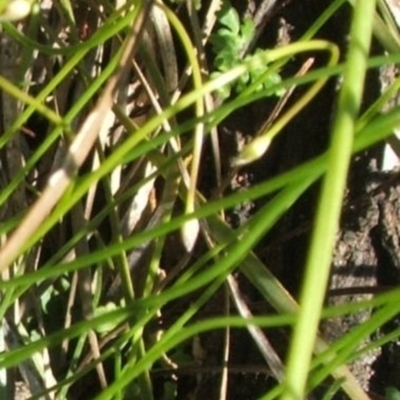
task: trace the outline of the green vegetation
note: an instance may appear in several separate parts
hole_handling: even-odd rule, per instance
[[[240,64],[244,60],[248,60],[253,56],[249,55],[245,55],[254,37],[255,29],[253,21],[249,19],[244,20],[241,24],[238,13],[229,2],[224,2],[220,10],[217,14],[218,19],[218,23],[221,27],[210,37],[210,41],[215,58],[213,64],[216,71],[211,74],[211,78],[216,77]],[[267,69],[265,64],[261,63],[252,68],[246,73],[239,77],[237,81],[233,82],[237,93],[240,93],[252,83],[259,82],[258,90],[267,89],[276,85],[280,82],[280,76],[276,73],[269,73],[266,75]],[[223,99],[227,99],[231,95],[230,85],[225,85],[217,91]],[[262,52],[259,48],[255,53]],[[262,77],[267,78],[262,81]]]
[[[257,27],[248,19],[243,19],[227,1],[219,11],[219,1],[201,2],[126,1],[117,6],[108,0],[34,2],[28,18],[15,22],[7,0],[0,0],[1,42],[0,67],[1,111],[0,226],[1,315],[0,399],[11,399],[9,389],[23,377],[33,397],[59,399],[176,399],[181,378],[177,371],[201,364],[201,357],[186,350],[203,334],[223,330],[226,350],[229,346],[229,334],[234,329],[248,330],[276,384],[260,398],[303,399],[313,388],[323,389],[325,400],[341,389],[352,400],[370,399],[346,364],[387,342],[398,340],[400,331],[392,331],[360,349],[359,344],[399,313],[400,288],[374,296],[369,300],[333,307],[323,306],[351,156],[389,138],[400,119],[399,107],[382,114],[383,106],[400,85],[400,78],[365,112],[360,113],[366,70],[400,61],[400,39],[389,14],[378,16],[374,1],[350,1],[353,7],[349,46],[342,65],[336,44],[318,38],[318,31],[348,2],[334,0],[299,40],[285,46],[248,52]],[[329,148],[320,155],[284,173],[228,195],[219,188],[206,188],[214,194],[207,197],[198,182],[204,141],[210,136],[216,172],[215,182],[221,183],[239,168],[268,155],[269,145],[323,88],[329,78],[344,77],[338,96]],[[310,187],[323,179],[300,298],[296,301],[253,250]],[[303,93],[262,127],[231,163],[231,171],[220,172],[224,153],[218,146],[217,129],[238,110],[257,101],[289,97],[294,89]],[[375,309],[370,319],[329,346],[317,330],[322,319],[352,314],[366,309]],[[275,311],[253,317],[234,277],[237,272],[244,276],[258,295]],[[294,330],[286,359],[281,360],[261,329],[278,327]],[[298,54],[313,58],[322,54],[325,64],[285,78],[281,72]],[[260,208],[236,229],[224,219],[235,206],[260,199]],[[217,293],[225,295],[224,313],[212,316],[201,312],[214,301]],[[389,54],[379,57],[369,57],[369,45],[374,34]],[[229,364],[229,352],[220,350],[219,365]],[[228,389],[223,384],[227,370],[221,369],[220,399]],[[395,399],[399,392],[390,388],[386,398]],[[158,372],[164,373],[161,390]],[[5,371],[17,371],[14,377]]]

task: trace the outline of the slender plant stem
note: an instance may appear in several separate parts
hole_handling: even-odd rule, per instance
[[[306,268],[305,277],[300,298],[300,308],[289,352],[286,382],[282,400],[295,400],[304,399],[310,362],[317,334],[319,322],[330,271],[331,259],[341,211],[342,202],[350,160],[356,121],[361,103],[366,69],[372,32],[375,4],[375,0],[360,0],[355,3],[354,14],[350,36],[350,45],[346,64],[343,76],[343,86],[339,97],[338,110],[334,124],[331,144],[328,161],[328,170],[324,181],[311,242]],[[359,399],[369,397],[365,395]]]

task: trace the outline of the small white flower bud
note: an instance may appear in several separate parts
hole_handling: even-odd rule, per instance
[[[238,167],[246,165],[251,163],[257,160],[262,156],[263,156],[268,149],[271,142],[271,137],[260,136],[252,141],[244,147],[242,151],[233,161],[233,166]]]
[[[32,5],[30,1],[26,0],[11,0],[3,10],[0,16],[0,21],[16,21],[24,18],[29,15]]]

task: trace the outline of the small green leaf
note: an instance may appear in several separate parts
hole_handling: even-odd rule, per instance
[[[117,309],[117,305],[113,303],[110,302],[106,304],[106,305],[98,307],[94,310],[94,316],[97,317],[114,310]],[[115,321],[111,320],[107,321],[107,322],[96,327],[96,331],[101,334],[109,332],[116,327],[116,325]]]
[[[217,32],[219,37],[224,38],[222,39],[228,40],[230,38],[234,39],[235,37],[235,35],[233,35],[231,30],[227,28],[220,28]]]
[[[223,41],[223,48],[226,50],[234,51],[238,46],[238,37],[237,35],[233,35],[230,31],[224,28],[221,28],[218,32],[218,34]]]
[[[216,53],[224,48],[226,41],[226,39],[225,38],[220,36],[217,31],[217,33],[212,35],[210,38],[209,42],[211,43],[213,50],[214,53]]]
[[[244,42],[249,43],[250,43],[254,36],[255,32],[255,28],[253,20],[247,19],[242,24],[240,32]]]
[[[215,58],[214,63],[215,67],[221,72],[223,72],[227,71],[233,67],[238,61],[235,55],[230,52],[222,52],[218,54],[219,55]]]
[[[234,34],[238,34],[240,30],[240,21],[239,16],[237,12],[229,3],[230,2],[226,2],[223,6],[220,12],[219,21],[220,24],[225,26],[229,28]]]
[[[221,10],[218,14],[218,22],[221,27],[211,36],[210,40],[215,57],[213,63],[214,68],[219,72],[227,72],[239,64],[243,61],[242,56],[243,51],[253,39],[255,31],[254,23],[251,19],[246,19],[241,23],[238,13],[228,1],[225,1]],[[251,70],[241,76],[236,82],[226,86],[218,91],[220,97],[224,99],[230,96],[232,88],[239,93],[248,87],[251,82],[256,84],[256,90],[268,89],[271,86],[279,82],[280,78],[277,73],[267,73],[267,65],[259,60],[259,65],[253,66]],[[274,95],[279,94],[272,91],[270,95]]]
[[[242,74],[240,78],[238,79],[236,87],[236,91],[239,93],[245,89],[248,86],[250,78],[250,74],[251,73],[247,72],[243,74]]]

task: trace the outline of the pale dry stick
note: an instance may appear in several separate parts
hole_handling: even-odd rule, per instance
[[[393,0],[378,0],[377,7],[390,35],[394,37],[398,36],[398,26],[397,21],[399,18],[399,13],[392,1]]]
[[[79,168],[83,163],[94,145],[105,116],[111,107],[120,81],[129,65],[129,61],[137,47],[145,21],[146,22],[153,0],[144,0],[140,7],[139,15],[125,43],[118,70],[109,80],[93,111],[90,112],[72,143],[59,169],[52,174],[42,194],[29,211],[27,215],[0,251],[0,271],[6,270],[24,249],[24,245],[43,222],[65,192]]]
[[[91,280],[90,271],[85,270],[79,274],[78,287],[79,285],[82,301],[83,313],[86,319],[90,319],[93,315],[93,311],[91,305],[91,301],[90,284]],[[100,356],[98,348],[97,338],[93,331],[89,331],[89,342],[93,353],[96,357]],[[96,367],[102,387],[106,387],[107,383],[105,377],[104,368],[103,370],[102,364],[98,364]],[[81,219],[73,218],[73,221],[77,221]],[[67,319],[66,324],[68,325],[69,321]],[[100,127],[104,128],[103,123]],[[91,212],[88,209],[87,212]],[[88,274],[89,272],[89,276],[85,276]],[[53,384],[49,386],[53,386],[54,382]]]
[[[178,85],[178,69],[176,53],[171,31],[167,18],[163,10],[157,7],[153,7],[151,14],[151,18],[153,19],[153,23],[158,43],[158,47],[160,50],[160,54],[164,72],[166,85],[169,92],[175,90]]]
[[[284,367],[282,362],[263,332],[260,328],[254,325],[249,325],[247,329],[271,371],[273,376],[277,379],[278,382],[282,382],[284,375]],[[245,319],[249,319],[253,317],[251,312],[246,303],[240,291],[236,281],[232,274],[227,275],[227,286],[237,309],[240,315]],[[210,249],[211,248],[215,247],[216,243],[213,237],[214,233],[210,230],[210,226],[205,222],[201,224],[201,226],[203,235]],[[223,375],[227,373],[227,368],[223,368]]]
[[[247,329],[271,371],[273,376],[277,379],[278,382],[282,382],[284,375],[284,367],[279,357],[260,328],[255,325],[248,325]],[[239,313],[244,319],[248,319],[252,318],[252,314],[241,294],[236,281],[232,274],[227,275],[227,285],[225,287],[229,292]],[[229,334],[229,327],[226,327],[225,338],[224,360],[221,378],[220,399],[226,399],[228,374],[229,348],[230,337]],[[205,221],[201,225],[203,235],[210,249],[213,248],[216,244],[212,237],[213,233],[209,230],[211,229]],[[229,314],[229,296],[225,303],[225,314]]]
[[[248,325],[247,329],[253,339],[264,359],[268,365],[272,373],[278,382],[282,382],[284,377],[284,367],[280,358],[270,343],[262,330],[257,325]],[[244,299],[239,289],[235,278],[230,274],[227,279],[230,292],[239,313],[244,319],[251,319],[253,316]]]
[[[400,26],[400,1],[398,0],[383,0],[383,3],[385,3],[393,17],[397,30]]]
[[[104,151],[110,130],[110,129],[114,124],[116,119],[114,113],[110,110],[104,117],[104,121],[100,129],[97,141],[98,142],[99,150],[96,151],[93,158],[91,170],[94,171],[100,166],[101,162],[99,151]],[[87,220],[89,219],[92,212],[96,194],[98,183],[96,180],[90,188],[87,194],[86,198],[84,215]],[[120,171],[121,167],[116,170],[111,175],[111,187],[118,187],[117,179],[114,178]],[[115,183],[113,186],[113,181]]]
[[[250,42],[246,44],[242,50],[242,56],[246,55],[255,45],[263,29],[268,16],[269,16],[278,2],[275,0],[262,0],[258,6],[256,12],[252,18],[255,28],[255,32],[254,36]]]
[[[204,19],[204,23],[201,30],[202,42],[203,47],[207,42],[210,36],[215,24],[217,20],[216,13],[221,9],[223,2],[223,0],[212,0],[209,5],[206,15]]]
[[[284,375],[284,367],[282,362],[262,330],[257,325],[248,325],[247,330],[254,341],[260,352],[270,369],[273,375],[278,382],[282,382]],[[240,291],[236,281],[232,274],[229,274],[227,278],[227,288],[241,317],[247,320],[253,317],[253,316],[244,299]],[[220,400],[226,399],[227,381],[229,354],[229,328],[227,328],[225,333],[224,366],[221,379]],[[212,238],[212,234],[207,223],[203,223],[201,226],[203,235],[210,248],[215,247],[215,242]],[[229,303],[229,297],[226,304],[227,306]],[[229,308],[225,311],[229,313]]]
[[[263,24],[263,22],[265,19],[271,12],[275,6],[277,2],[277,0],[262,0],[260,4],[258,6],[253,18],[254,26],[258,27]]]
[[[76,299],[78,283],[78,273],[79,272],[75,271],[72,276],[69,293],[67,302],[66,306],[66,310],[63,329],[69,329],[72,325],[73,319],[72,315],[73,309]],[[64,362],[66,358],[68,351],[70,339],[64,339],[61,344],[62,354],[63,358],[62,362]],[[67,256],[68,261],[72,261],[76,258],[75,254],[75,250],[73,248]]]
[[[81,80],[76,81],[72,74],[64,80],[57,89],[54,98],[54,105],[59,115],[64,115],[68,111],[68,107],[80,98],[83,94],[85,90],[85,83]],[[99,66],[103,64],[104,58],[104,51],[103,46],[99,46],[91,50],[85,55],[82,68],[92,80],[101,72]],[[110,110],[105,116],[98,134],[98,139],[103,148],[108,136],[109,128],[114,125],[115,119],[114,115]],[[88,220],[94,203],[98,182],[94,182],[87,194],[85,208],[85,218]],[[67,152],[67,144],[61,140],[56,151],[51,172],[56,171],[59,167],[61,161]],[[94,170],[98,168],[100,162],[97,152],[95,152],[92,163],[91,169]],[[71,122],[71,131],[77,131],[79,127],[77,119]],[[97,18],[97,22],[101,21]]]

